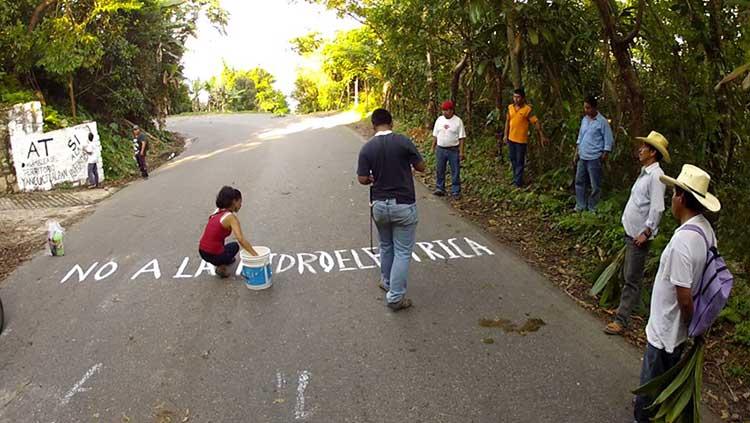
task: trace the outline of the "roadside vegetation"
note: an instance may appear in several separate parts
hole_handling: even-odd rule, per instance
[[[207,81],[196,80],[191,82],[191,112],[197,113],[258,112],[270,113],[282,116],[288,114],[290,110],[285,96],[281,91],[274,88],[275,79],[273,75],[261,68],[255,68],[248,70],[240,70],[232,68],[225,64],[221,75],[213,77]],[[200,98],[203,93],[207,94],[207,100],[204,104]]]
[[[364,27],[326,40],[312,33],[292,41],[302,55],[318,55],[318,72],[300,72],[296,97],[306,112],[351,106],[353,84],[358,84],[360,103],[387,107],[398,117],[400,130],[411,134],[430,161],[430,132],[441,100],[452,99],[470,132],[462,175],[466,196],[454,206],[515,246],[582,305],[605,317],[619,299],[618,274],[597,299],[587,295],[593,283],[622,247],[621,214],[639,167],[634,154],[638,144],[633,139],[656,129],[668,138],[674,163],[665,167],[666,174],[677,175],[684,163],[696,164],[712,174],[712,187],[724,205],[721,213],[710,217],[718,233],[720,249],[736,279],[731,299],[707,342],[705,398],[722,417],[743,421],[750,417],[750,242],[745,225],[750,212],[750,6],[747,2],[727,0],[520,1],[516,0],[452,2],[318,0],[322,4],[361,21]],[[611,120],[617,146],[605,169],[604,197],[597,213],[573,214],[573,157],[584,97],[590,93],[599,97],[600,111]],[[498,152],[497,141],[514,88],[523,87],[552,142],[544,148],[532,138],[527,165],[527,189],[511,189],[507,149]],[[677,225],[667,210],[648,263],[641,322],[647,319],[650,290],[660,255]],[[353,64],[351,72],[336,72],[328,64]],[[642,326],[633,329],[629,339],[643,343]]]

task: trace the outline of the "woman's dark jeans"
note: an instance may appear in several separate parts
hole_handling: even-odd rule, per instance
[[[207,262],[216,266],[228,265],[233,263],[238,252],[240,248],[238,242],[232,242],[224,245],[224,253],[217,255],[207,253],[199,249],[199,253],[202,259]]]

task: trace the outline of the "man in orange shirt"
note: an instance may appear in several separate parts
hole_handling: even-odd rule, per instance
[[[509,145],[509,155],[513,170],[513,184],[517,187],[522,187],[523,183],[523,177],[529,134],[529,123],[533,123],[535,126],[542,144],[547,144],[548,140],[544,134],[539,120],[533,113],[531,106],[526,103],[524,88],[519,88],[514,91],[513,100],[513,104],[509,105],[505,125],[503,141]]]

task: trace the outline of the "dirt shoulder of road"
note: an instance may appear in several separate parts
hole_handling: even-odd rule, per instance
[[[18,193],[0,196],[0,288],[6,278],[22,264],[46,248],[47,236],[47,222],[54,220],[60,223],[63,228],[69,228],[93,212],[99,203],[138,178],[131,177],[115,180],[105,180],[101,188],[89,190],[85,188],[65,189],[58,189],[46,192]],[[158,151],[150,160],[149,167],[154,170],[180,155],[185,149],[186,141],[184,137],[178,134],[172,134],[172,140],[168,143],[162,143]]]
[[[582,276],[579,257],[592,254],[574,240],[562,235],[535,212],[519,213],[519,209],[501,204],[491,203],[465,194],[460,201],[451,201],[451,206],[464,217],[479,225],[502,243],[512,248],[516,253],[540,272],[551,282],[557,286],[578,305],[595,315],[602,321],[602,328],[610,321],[616,310],[607,310],[599,307],[597,300],[589,295],[592,282]],[[726,363],[750,363],[750,357],[736,356],[740,353],[724,347],[722,339],[709,339],[707,346],[707,355],[704,367],[704,400],[712,411],[726,421],[750,423],[750,386],[743,384],[741,379],[725,374],[723,368]],[[628,342],[640,349],[645,349],[645,319],[634,315],[630,330],[624,335]],[[372,125],[367,121],[361,121],[347,126],[368,140],[373,134]],[[427,173],[420,175],[419,179],[428,188],[434,186],[434,174],[428,169]]]
[[[93,211],[97,203],[108,197],[118,190],[118,187],[109,187],[101,189],[85,190],[67,190],[59,192],[45,193],[16,194],[0,197],[1,212],[0,217],[0,283],[19,266],[45,247],[46,243],[47,222],[53,220],[59,222],[64,228],[68,228],[85,217]]]

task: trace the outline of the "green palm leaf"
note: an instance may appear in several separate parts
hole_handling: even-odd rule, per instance
[[[688,352],[681,359],[679,363],[665,373],[636,389],[633,393],[640,395],[656,396],[656,400],[647,408],[651,409],[658,409],[653,421],[661,423],[700,423],[701,419],[700,410],[703,366],[705,350],[705,346],[702,338],[697,338]]]
[[[626,247],[623,247],[618,253],[613,260],[604,270],[599,276],[590,291],[591,296],[595,296],[599,295],[618,273],[624,262]]]

